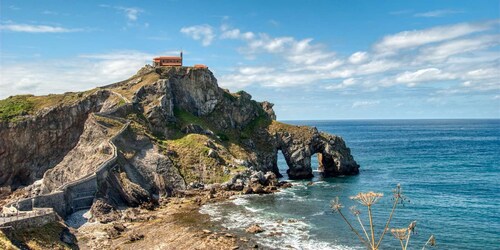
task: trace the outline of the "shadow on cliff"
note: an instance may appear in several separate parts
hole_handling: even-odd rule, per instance
[[[40,227],[29,228],[25,229],[15,230],[12,228],[6,228],[0,229],[0,247],[5,247],[5,249],[13,249],[17,248],[22,249],[65,249],[69,248],[75,250],[79,250],[78,241],[75,235],[61,222],[53,222]]]

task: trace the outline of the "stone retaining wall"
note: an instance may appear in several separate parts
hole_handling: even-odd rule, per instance
[[[52,210],[43,210],[36,213],[32,212],[31,211],[32,215],[17,217],[12,217],[17,219],[15,219],[1,223],[0,226],[6,228],[13,227],[11,228],[15,230],[27,228],[40,227],[48,223],[52,222],[57,221],[57,214]]]

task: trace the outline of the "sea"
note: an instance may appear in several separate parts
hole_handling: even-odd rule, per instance
[[[413,221],[417,222],[414,234],[411,234],[408,249],[421,249],[432,234],[436,237],[436,249],[500,249],[500,120],[455,119],[451,120],[346,120],[324,121],[283,121],[289,124],[315,126],[321,131],[341,136],[351,150],[352,154],[361,167],[359,175],[330,178],[321,178],[316,170],[311,180],[291,181],[294,186],[272,195],[255,195],[237,196],[227,202],[202,206],[201,212],[210,215],[211,219],[236,232],[243,232],[251,224],[258,224],[266,231],[255,235],[256,241],[264,247],[274,249],[366,249],[340,216],[331,210],[330,203],[336,196],[344,206],[343,213],[353,226],[363,235],[359,222],[349,211],[350,206],[357,205],[363,223],[370,235],[366,207],[349,198],[360,192],[374,191],[385,194],[373,207],[373,214],[376,237],[381,234],[393,203],[393,190],[399,183],[406,198],[405,203],[397,205],[390,228],[405,228]],[[380,249],[401,249],[399,241],[388,231],[382,242]],[[288,166],[280,152],[278,162],[283,180],[287,180],[286,170]],[[313,155],[313,169],[317,169],[317,158]]]

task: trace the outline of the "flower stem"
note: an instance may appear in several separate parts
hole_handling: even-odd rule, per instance
[[[406,250],[410,239],[411,233],[413,231],[409,230],[408,229],[408,234],[404,250]]]
[[[369,237],[365,228],[361,220],[359,215],[355,216],[357,217],[358,221],[360,224],[364,232],[367,239],[369,239]],[[373,249],[373,246],[372,247]]]
[[[354,229],[354,228],[351,224],[345,217],[341,211],[342,210],[338,210],[339,213],[344,220],[349,226],[353,232],[357,235],[361,242],[369,249],[370,249],[370,247],[367,243],[362,237],[356,229]]]
[[[375,242],[374,229],[373,220],[372,216],[371,205],[369,205],[368,208],[369,218],[371,234],[371,241],[372,249],[375,250],[376,250]]]
[[[381,243],[383,238],[385,235],[385,234],[389,229],[389,225],[391,221],[398,202],[399,198],[400,197],[396,196],[392,209],[392,210],[385,226],[382,234],[376,246],[378,248]]]

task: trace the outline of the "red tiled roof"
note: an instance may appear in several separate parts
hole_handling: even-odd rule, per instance
[[[154,60],[169,59],[182,59],[181,57],[175,56],[160,56],[162,57],[158,57],[154,58]]]

